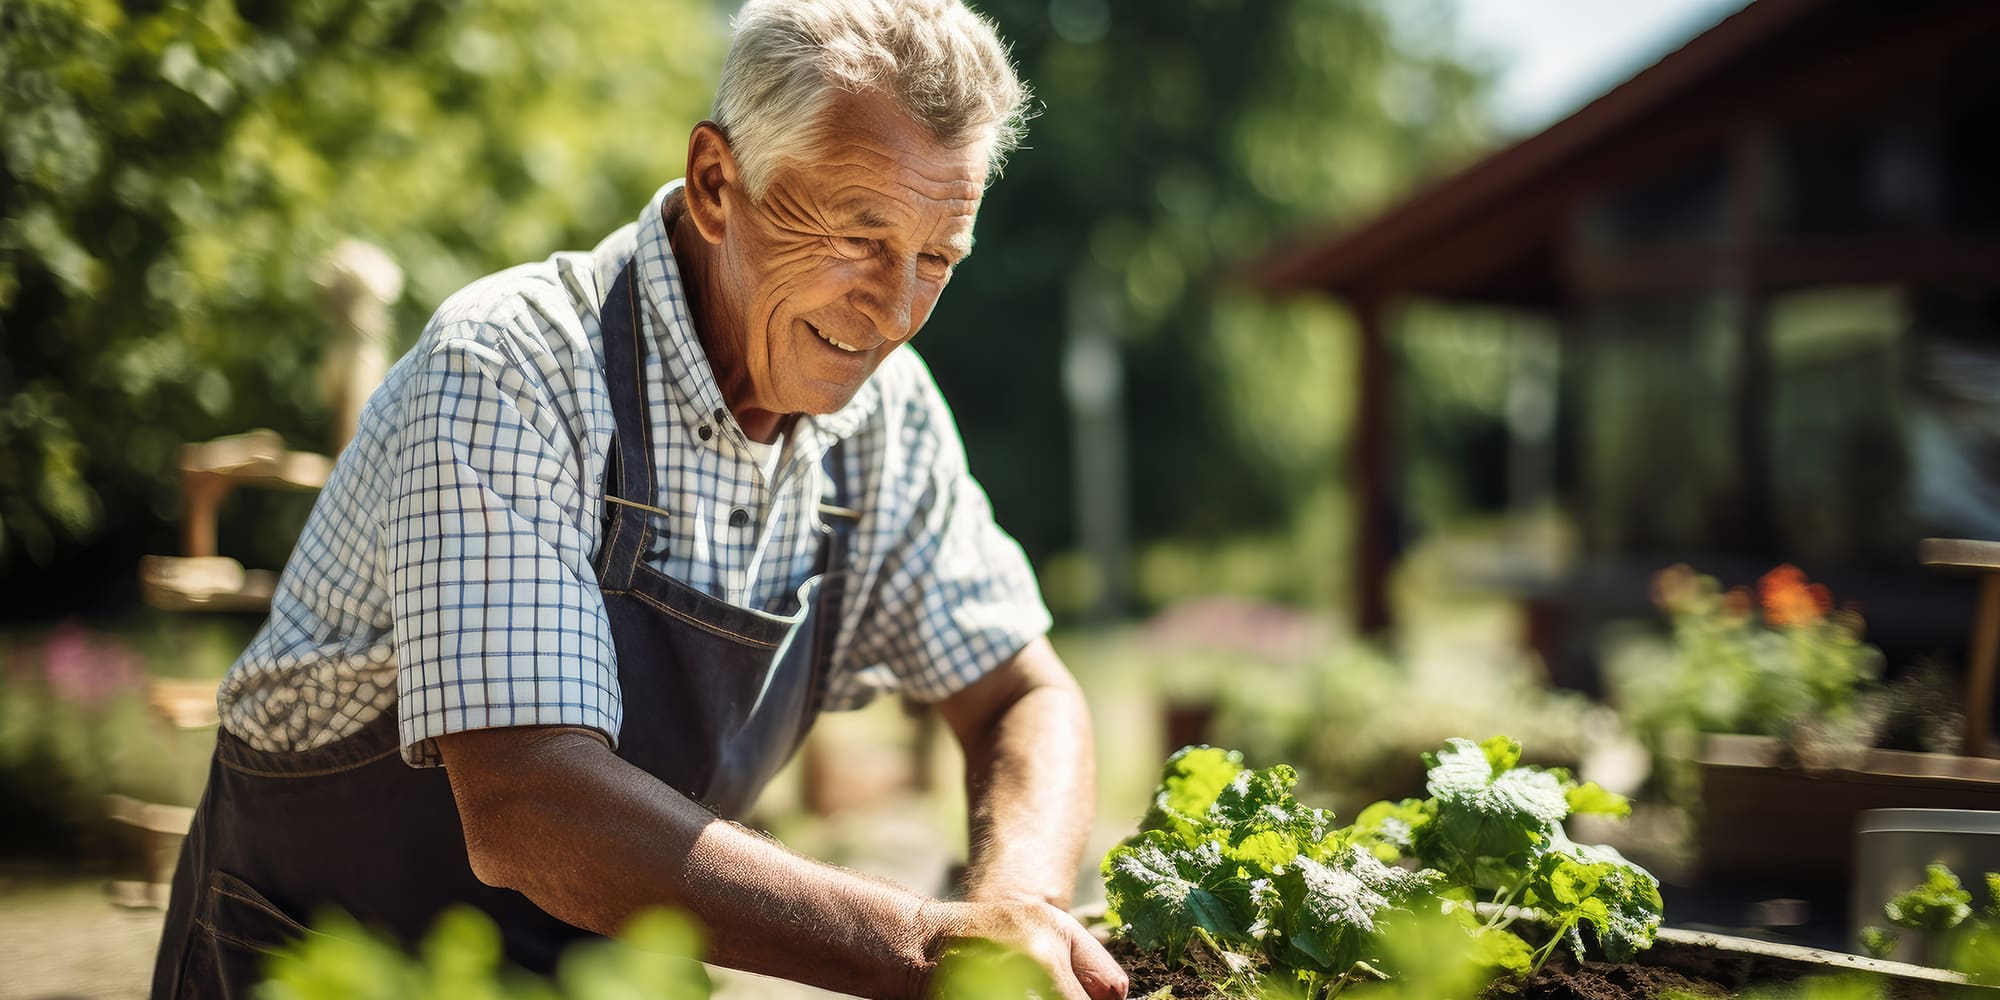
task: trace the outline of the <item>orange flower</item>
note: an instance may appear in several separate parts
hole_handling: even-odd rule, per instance
[[[1823,585],[1808,583],[1806,575],[1796,567],[1786,564],[1769,571],[1759,582],[1759,595],[1767,624],[1779,627],[1792,627],[1810,625],[1820,620],[1832,609],[1833,601],[1830,591]]]

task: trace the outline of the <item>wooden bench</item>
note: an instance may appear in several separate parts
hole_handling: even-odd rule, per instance
[[[1965,754],[1981,756],[2000,756],[1992,740],[1992,705],[1995,692],[1996,659],[2000,657],[2000,542],[1982,540],[1930,538],[1919,543],[1919,561],[1927,568],[1979,575],[1979,594],[1968,652],[1966,675],[1966,721]]]
[[[324,455],[288,450],[276,431],[258,430],[183,447],[180,464],[185,508],[182,529],[182,553],[178,556],[146,556],[139,567],[142,597],[151,605],[169,611],[266,612],[275,589],[276,575],[266,570],[246,570],[238,560],[217,554],[217,527],[222,501],[237,487],[309,491],[322,489],[333,463]]]

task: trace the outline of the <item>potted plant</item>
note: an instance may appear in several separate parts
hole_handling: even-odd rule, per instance
[[[1723,587],[1682,564],[1660,572],[1653,582],[1653,599],[1672,627],[1666,644],[1626,655],[1609,670],[1612,698],[1630,727],[1654,750],[1667,796],[1688,806],[1698,815],[1697,860],[1703,873],[1844,878],[1851,869],[1854,824],[1861,810],[1896,807],[2000,809],[2000,761],[1958,755],[1964,718],[1953,679],[1937,665],[1918,665],[1892,683],[1882,683],[1882,653],[1863,639],[1865,624],[1857,608],[1836,606],[1834,596],[1793,566],[1781,566],[1764,575],[1756,589]]]

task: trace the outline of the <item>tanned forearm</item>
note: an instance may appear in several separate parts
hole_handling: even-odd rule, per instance
[[[1094,754],[1090,720],[1081,692],[1046,640],[1038,640],[977,685],[942,706],[966,753],[971,851],[967,890],[969,899],[1036,898],[1067,910],[1094,809]]]
[[[861,995],[880,997],[914,996],[928,973],[926,950],[944,916],[938,905],[906,890],[793,854],[771,840],[716,818],[695,803],[614,755],[597,737],[575,730],[499,731],[450,736],[440,741],[466,830],[474,871],[487,883],[516,889],[557,918],[597,933],[614,934],[636,911],[667,904],[688,910],[709,928],[711,962]]]

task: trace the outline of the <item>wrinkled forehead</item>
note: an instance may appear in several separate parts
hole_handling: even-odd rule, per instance
[[[807,196],[832,224],[871,230],[897,229],[919,238],[954,244],[969,252],[971,231],[983,194],[987,160],[985,143],[961,147],[943,147],[912,129],[902,133],[835,127],[813,149],[814,163],[792,165],[786,185]]]
[[[826,206],[879,212],[899,207],[925,215],[948,218],[975,215],[983,196],[983,161],[975,165],[954,166],[916,157],[881,156],[861,147],[847,150],[835,150],[827,160],[804,171],[809,182],[816,180]]]
[[[856,170],[877,176],[883,189],[912,200],[974,211],[983,193],[994,136],[990,131],[960,142],[943,142],[886,95],[838,92],[823,110],[805,156],[815,161],[808,169],[842,174]]]

